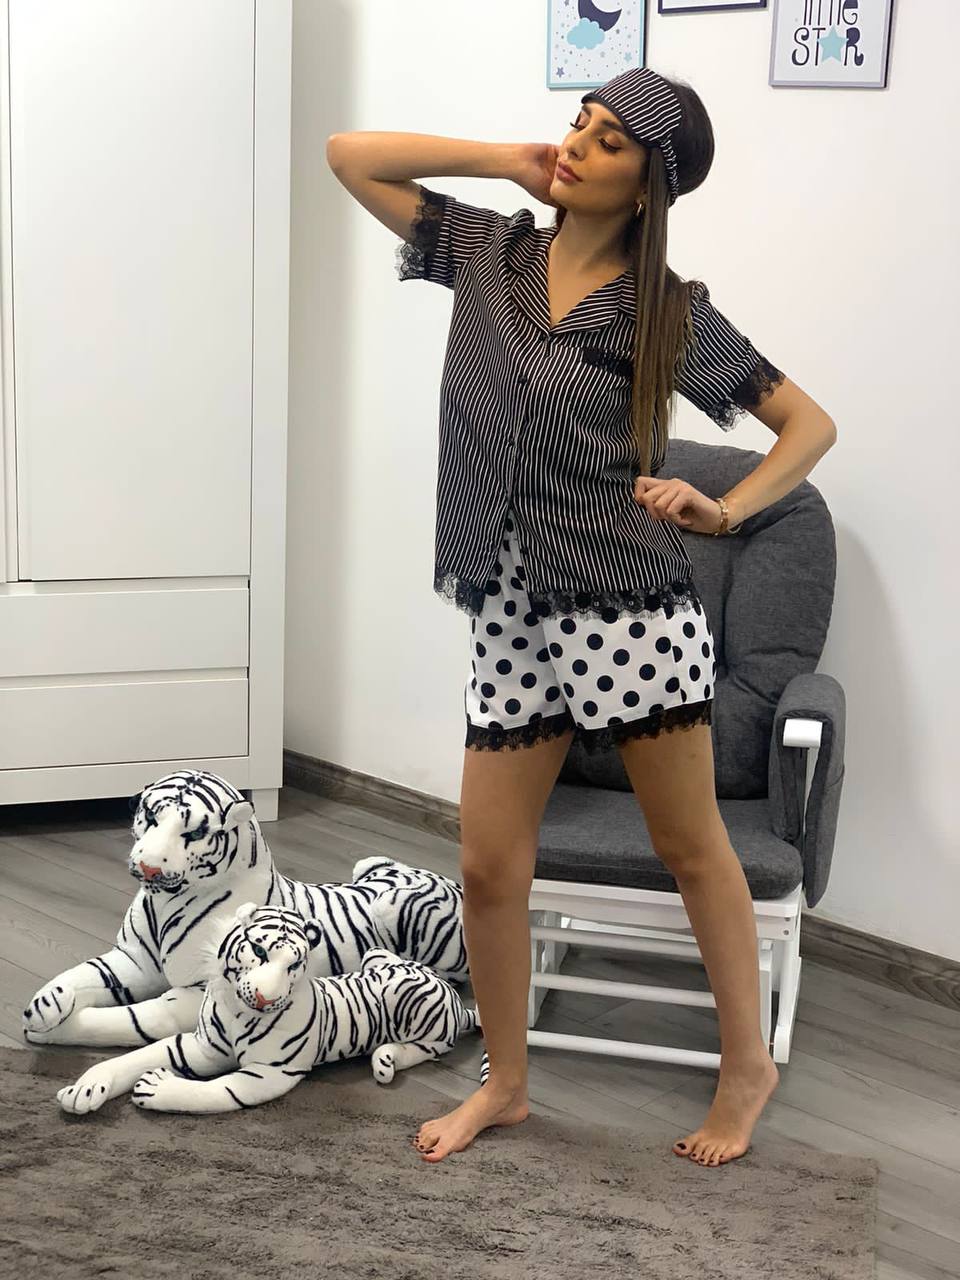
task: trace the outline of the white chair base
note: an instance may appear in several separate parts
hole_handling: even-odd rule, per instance
[[[559,974],[559,970],[569,945],[585,945],[704,963],[680,894],[587,883],[534,879],[530,896],[531,967],[527,1043],[532,1045],[720,1069],[721,1055],[667,1046],[538,1031],[535,1025],[548,989],[568,990],[680,1005],[716,1008],[713,993]],[[799,951],[802,889],[800,885],[781,899],[753,901],[757,932],[761,1031],[776,1063],[788,1062],[802,966]],[[773,992],[779,993],[776,1026],[772,1026]]]

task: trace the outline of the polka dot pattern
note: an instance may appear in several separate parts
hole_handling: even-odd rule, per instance
[[[690,610],[676,611],[669,604],[643,619],[612,610],[599,619],[566,614],[543,618],[532,607],[526,591],[522,551],[511,512],[506,519],[505,534],[480,616],[471,619],[471,665],[465,689],[466,745],[478,749],[501,749],[534,744],[573,728],[587,750],[600,750],[631,737],[648,736],[697,723],[710,723],[716,671],[712,634],[701,602],[694,598]]]

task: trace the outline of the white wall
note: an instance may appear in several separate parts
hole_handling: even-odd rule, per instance
[[[815,914],[959,960],[960,843],[957,833],[957,508],[958,187],[955,142],[960,102],[954,64],[960,20],[956,0],[914,0],[895,15],[888,89],[773,89],[767,85],[772,10],[661,16],[649,0],[647,65],[693,84],[711,114],[718,146],[707,183],[671,210],[670,264],[683,276],[705,278],[718,307],[835,418],[840,439],[810,476],[830,505],[838,533],[839,567],[835,610],[821,667],[844,684],[848,710],[845,785],[830,888]],[[325,165],[325,140],[334,131],[397,130],[494,141],[562,141],[582,91],[548,91],[544,85],[545,0],[385,4],[364,0],[296,0],[294,30],[291,356],[285,746],[456,803],[462,767],[469,621],[432,592],[438,390],[452,295],[438,286],[395,278],[395,237],[353,200]],[[426,183],[508,213],[526,205],[545,226],[554,213],[510,181],[448,177]],[[680,398],[676,434],[715,443],[725,438],[710,420]],[[774,437],[748,415],[726,441],[767,452]]]

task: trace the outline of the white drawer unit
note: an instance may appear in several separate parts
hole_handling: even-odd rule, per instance
[[[193,766],[213,769],[253,795],[260,820],[274,818],[282,765],[283,610],[288,334],[290,126],[292,0],[95,0],[0,0],[0,738],[0,804],[131,794],[166,771]]]
[[[211,672],[196,673],[196,679],[174,678],[167,673],[142,673],[136,681],[115,677],[9,688],[0,690],[0,716],[6,729],[0,741],[0,769],[25,768],[32,769],[85,764],[107,765],[120,761],[131,763],[158,756],[169,760],[185,756],[246,755],[248,746],[246,672],[211,678]]]

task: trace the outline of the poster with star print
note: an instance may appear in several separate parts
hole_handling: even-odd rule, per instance
[[[551,89],[573,88],[580,89],[596,88],[629,68],[645,66],[645,33],[646,0],[548,0],[547,87]]]
[[[769,82],[771,86],[886,88],[890,29],[893,0],[775,0]]]

